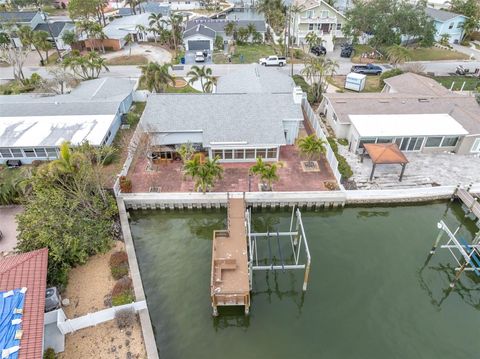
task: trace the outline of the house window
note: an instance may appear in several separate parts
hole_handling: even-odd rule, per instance
[[[391,143],[393,140],[393,138],[378,138],[376,143]]]
[[[29,149],[23,149],[24,152],[26,157],[31,157],[29,158],[36,157],[34,150],[31,148],[27,148]]]
[[[457,24],[457,28],[463,28],[464,24],[464,22],[460,22]]]
[[[238,149],[234,150],[234,159],[244,159],[244,150],[242,149]]]
[[[480,138],[478,138],[475,140],[470,152],[474,152],[476,153],[480,152]]]
[[[11,154],[10,149],[6,148],[0,148],[0,157],[6,158],[10,158],[13,157],[12,152]]]
[[[307,18],[312,18],[314,14],[314,11],[312,10],[308,11],[306,11],[305,14]]]
[[[425,147],[438,147],[441,145],[443,137],[437,136],[435,137],[428,137],[426,143],[425,142]]]
[[[337,122],[337,116],[334,112],[332,116],[333,121]]]
[[[217,156],[221,159],[223,159],[223,151],[221,150],[213,150],[212,153],[213,158],[216,158]]]
[[[321,25],[323,24],[319,23],[315,25],[317,25],[317,30],[321,30]]]
[[[34,150],[36,154],[37,157],[47,157],[46,153],[45,148],[35,148]]]
[[[46,148],[47,156],[50,158],[55,158],[57,157],[57,153],[56,148]]]
[[[314,24],[309,24],[309,30],[313,30],[314,28]]]
[[[449,25],[448,29],[452,29],[454,26],[454,22],[451,22]]]
[[[445,136],[442,142],[441,147],[452,147],[456,146],[456,145],[458,141],[458,137],[456,136],[447,136],[446,138]]]
[[[227,160],[232,159],[233,157],[233,150],[229,149],[230,150],[224,150],[224,159]]]
[[[370,143],[374,143],[376,142],[376,138],[364,138],[360,140],[359,144],[359,148],[364,148],[364,146],[362,145]]]
[[[245,158],[248,159],[254,159],[255,157],[255,149],[246,149],[245,152]]]
[[[22,153],[21,149],[15,148],[13,149],[11,149],[11,154],[12,152],[13,157],[18,158],[19,158],[23,157],[23,153]]]
[[[341,30],[342,26],[341,22],[340,24],[339,22],[336,26],[336,30],[339,31],[337,30]]]
[[[276,148],[272,148],[267,150],[267,158],[272,159],[276,159],[277,157],[277,150]]]
[[[329,11],[327,10],[323,11],[321,11],[321,18],[328,18],[329,16]]]
[[[256,158],[266,158],[266,149],[256,149]]]

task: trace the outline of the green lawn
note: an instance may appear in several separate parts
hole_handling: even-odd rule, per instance
[[[381,81],[380,76],[367,76],[366,81],[365,88],[360,92],[379,92],[382,90],[383,86]],[[352,90],[346,89],[344,88],[346,76],[336,75],[327,79],[329,83],[339,88],[343,92],[357,92]]]
[[[243,63],[257,63],[260,58],[272,55],[274,55],[276,52],[273,46],[265,44],[248,44],[244,45],[236,45],[235,53],[232,57],[232,63],[237,64],[242,63],[240,60],[241,55],[243,55]],[[221,64],[224,63],[228,63],[228,58],[222,53],[213,53],[213,62]]]
[[[148,64],[148,58],[142,55],[130,55],[132,56],[124,55],[126,56],[121,56],[112,58],[108,60],[107,61],[107,65],[113,66],[118,65],[143,65]]]
[[[433,77],[434,79],[445,87],[449,89],[454,82],[453,90],[459,91],[465,81],[464,91],[472,91],[476,89],[480,88],[480,80],[477,78],[461,76],[439,76],[437,77]]]
[[[169,86],[166,91],[166,93],[199,93],[201,92],[188,85],[187,86],[179,88]]]
[[[435,47],[421,48],[420,47],[416,48],[409,47],[410,61],[426,61],[449,60],[457,60],[468,59],[468,55],[454,51],[446,50]],[[354,54],[352,58],[352,62],[357,63],[384,63],[389,61],[384,57],[372,59],[361,59],[361,53],[370,53],[374,50],[371,46],[367,45],[355,45],[355,50]]]

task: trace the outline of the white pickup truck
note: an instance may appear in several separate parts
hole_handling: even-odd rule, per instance
[[[281,57],[277,56],[273,55],[275,56],[270,56],[266,58],[263,58],[259,59],[259,64],[266,66],[278,66],[282,67],[282,66],[286,65],[287,62],[285,57]]]

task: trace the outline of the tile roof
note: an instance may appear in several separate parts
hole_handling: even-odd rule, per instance
[[[423,76],[408,72],[403,74],[385,79],[384,81],[390,88],[389,93],[397,93],[412,94],[430,96],[442,96],[452,94],[449,90],[433,79]]]
[[[8,257],[0,260],[0,291],[6,291],[23,287],[27,287],[22,325],[23,332],[23,336],[20,343],[19,359],[37,359],[42,358],[44,325],[44,319],[45,297],[47,273],[48,255],[48,248],[38,250]]]

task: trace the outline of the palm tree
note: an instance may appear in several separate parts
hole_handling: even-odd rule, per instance
[[[231,21],[227,23],[224,28],[225,34],[228,36],[235,38],[236,28],[236,23]]]
[[[322,40],[314,31],[307,33],[307,35],[305,37],[305,41],[309,46],[310,49],[320,44]]]
[[[164,23],[163,18],[162,20],[163,15],[159,13],[160,14],[151,13],[149,16],[149,21],[150,31],[154,33],[155,35],[154,40],[156,44],[157,40],[157,35],[159,35],[163,29],[163,25]]]
[[[48,39],[49,35],[47,32],[43,31],[36,31],[33,37],[34,45],[38,50],[45,51],[46,58],[46,62],[48,63],[49,57],[48,51],[52,49],[53,47],[51,43]]]
[[[322,57],[308,57],[305,61],[305,66],[301,73],[303,75],[307,78],[312,87],[315,102],[321,100],[323,93],[325,92],[328,85],[327,79],[335,74],[336,69],[338,68],[338,64],[333,60]]]
[[[257,32],[255,25],[253,23],[249,23],[246,29],[247,29],[248,33],[248,37],[253,39],[254,36]]]
[[[77,35],[76,35],[74,31],[65,31],[62,35],[62,41],[67,45],[71,46],[78,41]]]
[[[172,14],[168,20],[164,20],[164,23],[170,26],[171,28],[171,39],[173,43],[174,54],[174,58],[176,57],[177,53],[177,45],[180,38],[182,27],[183,18],[182,15],[176,14]]]
[[[219,163],[218,164],[219,158],[218,156],[213,159],[208,158],[204,161],[202,161],[201,154],[196,154],[189,160],[185,162],[184,171],[185,175],[190,176],[195,182],[194,188],[196,192],[201,187],[202,192],[206,193],[208,189],[214,186],[215,181],[222,178],[223,169]]]
[[[44,65],[44,59],[43,57],[36,41],[39,39],[35,37],[36,32],[33,31],[31,27],[27,26],[21,26],[18,30],[18,35],[23,47],[28,48],[34,47],[38,54],[39,55],[41,64]],[[48,37],[48,32],[47,35]]]
[[[214,86],[217,82],[216,78],[212,76],[212,72],[211,68],[206,68],[206,66],[199,67],[195,65],[191,67],[191,70],[187,74],[187,76],[191,77],[188,84],[192,84],[198,81],[200,81],[201,86],[204,93],[212,92]]]
[[[403,46],[399,45],[391,45],[387,50],[387,57],[390,62],[395,68],[400,64],[402,64],[411,59],[410,53],[408,49]]]
[[[168,86],[168,84],[174,82],[174,77],[169,73],[169,69],[171,66],[171,64],[166,64],[160,65],[156,63],[151,62],[146,65],[141,66],[142,74],[140,81],[145,84],[148,90],[153,92],[160,93],[164,92]]]
[[[129,48],[129,58],[131,55],[131,46],[134,41],[133,36],[131,33],[128,33],[124,38],[125,46],[128,46]]]
[[[292,17],[293,15],[293,33],[296,33],[297,15],[303,11],[304,11],[304,9],[303,5],[301,5],[293,4],[292,6],[291,4],[290,11]]]
[[[274,163],[265,163],[262,158],[257,158],[256,162],[257,163],[250,168],[249,172],[254,175],[259,176],[262,183],[262,188],[266,188],[270,191],[272,188],[272,182],[280,180],[277,172],[278,168],[282,166],[282,162]]]
[[[313,166],[312,160],[317,157],[321,154],[326,154],[326,141],[317,137],[315,134],[313,134],[306,137],[299,139],[298,146],[302,154],[308,158],[308,165]]]

